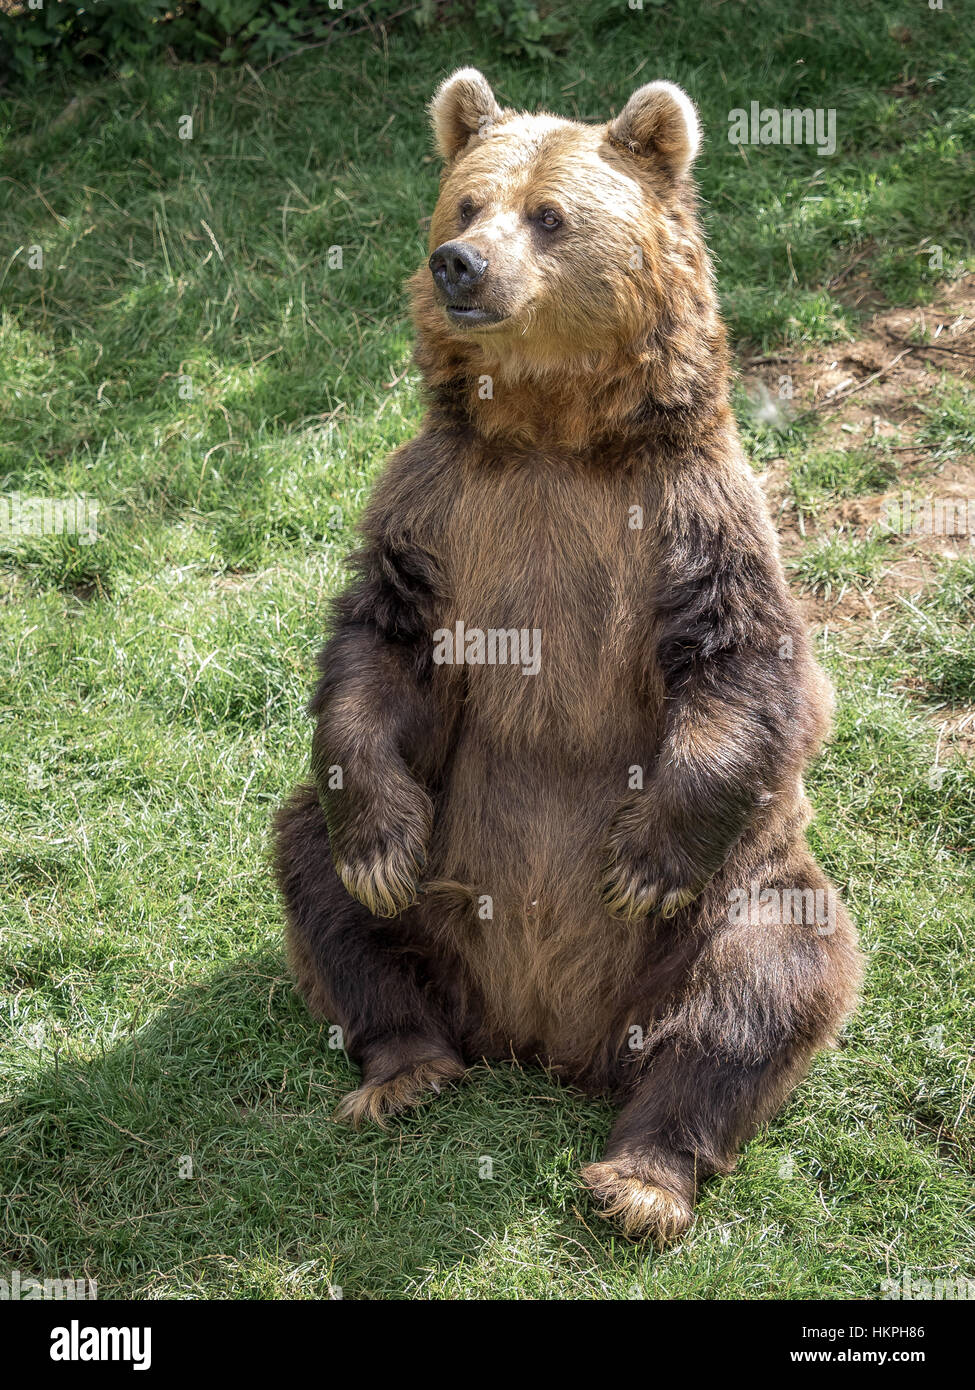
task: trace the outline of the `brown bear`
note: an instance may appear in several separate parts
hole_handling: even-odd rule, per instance
[[[430,230],[430,260],[411,281],[419,363],[430,399],[421,432],[389,459],[362,520],[355,582],[336,600],[313,702],[312,776],[277,816],[277,861],[294,975],[313,1013],[339,1024],[363,1077],[339,1111],[356,1122],[408,1107],[482,1058],[539,1061],[587,1092],[611,1095],[621,1108],[602,1161],[585,1167],[581,1178],[627,1234],[667,1241],[688,1228],[700,1179],[732,1170],[740,1145],[775,1111],[853,1006],[860,969],[853,928],[803,839],[810,814],[800,776],[826,731],[830,696],[783,576],[776,538],[729,409],[729,357],[689,174],[700,140],[690,99],[666,81],[642,86],[608,125],[502,110],[482,74],[465,68],[443,82],[430,108],[444,175]]]

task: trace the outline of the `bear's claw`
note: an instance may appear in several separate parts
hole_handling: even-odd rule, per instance
[[[660,879],[649,879],[617,862],[606,869],[603,887],[603,899],[611,915],[629,920],[658,910],[662,917],[671,918],[680,910],[690,904],[701,890],[693,885],[677,886]]]
[[[600,1215],[617,1222],[626,1236],[634,1240],[650,1238],[659,1248],[680,1238],[693,1222],[692,1206],[676,1193],[636,1176],[623,1174],[608,1161],[589,1164],[582,1172],[583,1181],[601,1207]]]
[[[369,1120],[384,1128],[388,1117],[400,1111],[417,1105],[433,1094],[440,1094],[442,1084],[457,1080],[464,1074],[465,1067],[458,1060],[448,1057],[436,1057],[421,1062],[385,1080],[365,1082],[341,1100],[333,1115],[333,1119],[350,1122],[356,1129]]]
[[[332,849],[336,869],[347,892],[363,904],[374,916],[391,918],[416,903],[418,883],[426,863],[431,816],[424,804],[419,811],[404,817],[399,825],[379,825],[369,833],[367,845],[339,843]]]

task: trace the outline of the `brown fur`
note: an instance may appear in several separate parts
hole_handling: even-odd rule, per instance
[[[480,1057],[540,1059],[580,1086],[616,1096],[622,1108],[604,1160],[582,1174],[597,1200],[628,1234],[671,1240],[689,1225],[698,1179],[732,1169],[739,1146],[778,1106],[852,1006],[860,969],[853,931],[840,906],[825,929],[810,919],[770,926],[732,913],[734,895],[760,889],[832,891],[803,841],[809,813],[799,777],[827,729],[830,696],[785,583],[772,530],[728,406],[728,354],[687,171],[699,143],[693,107],[668,83],[642,88],[604,128],[500,110],[482,76],[467,70],[444,84],[432,105],[435,136],[446,165],[429,245],[462,241],[488,263],[475,304],[501,320],[469,328],[451,320],[428,268],[412,280],[418,358],[431,398],[422,432],[391,458],[365,513],[356,581],[338,601],[314,699],[313,784],[299,790],[278,817],[278,866],[296,978],[313,1011],[340,1024],[364,1078],[343,1109],[355,1121],[409,1104]],[[470,629],[540,629],[543,650],[537,675],[510,665],[434,664],[434,634],[461,620]]]

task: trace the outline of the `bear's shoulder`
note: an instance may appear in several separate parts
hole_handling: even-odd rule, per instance
[[[383,548],[396,545],[401,538],[408,537],[417,545],[435,552],[439,549],[452,508],[462,485],[463,462],[470,445],[461,431],[426,426],[413,438],[395,450],[388,458],[375,483],[359,528],[369,542]]]

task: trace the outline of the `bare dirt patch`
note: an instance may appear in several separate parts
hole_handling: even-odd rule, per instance
[[[743,377],[746,389],[777,395],[781,377],[790,376],[793,390],[792,413],[796,418],[815,411],[825,427],[816,447],[848,449],[885,439],[898,440],[893,446],[905,464],[897,484],[923,477],[928,455],[937,451],[915,438],[925,419],[923,407],[941,386],[944,373],[970,385],[975,384],[975,275],[967,275],[942,288],[937,307],[887,308],[869,320],[861,336],[851,342],[745,360]],[[975,458],[954,460],[937,468],[939,495],[973,495]],[[840,521],[867,525],[884,511],[884,502],[893,492],[846,501],[847,516],[820,516],[819,525],[828,529]],[[771,461],[763,481],[774,514],[778,514],[788,491],[783,458]],[[790,528],[802,540],[796,520],[782,517],[783,544],[787,544]],[[931,338],[930,342],[914,341],[919,333]]]
[[[752,397],[777,398],[782,376],[791,378],[793,396],[789,406],[793,418],[815,414],[823,422],[814,444],[816,450],[852,451],[887,441],[897,468],[887,490],[828,502],[805,514],[798,510],[789,479],[794,459],[770,459],[761,480],[778,529],[784,560],[793,560],[809,543],[839,533],[854,540],[886,536],[883,564],[868,585],[843,587],[827,597],[797,593],[808,622],[829,640],[835,635],[853,660],[878,644],[909,603],[936,582],[939,562],[970,553],[975,539],[972,529],[954,534],[912,529],[910,534],[892,535],[888,525],[892,504],[917,506],[932,498],[975,517],[975,457],[919,437],[932,409],[952,384],[975,386],[975,274],[941,286],[935,306],[878,309],[855,341],[743,360],[743,382]],[[933,710],[932,719],[944,741],[971,756],[975,751],[975,709]]]
[[[850,342],[762,358],[745,358],[742,378],[749,393],[777,395],[781,377],[791,377],[793,400],[789,403],[793,419],[816,414],[824,425],[815,448],[849,450],[888,439],[902,465],[889,491],[847,499],[811,518],[797,516],[789,493],[787,460],[771,459],[761,480],[786,551],[800,547],[811,534],[840,529],[867,531],[887,514],[887,501],[900,495],[906,485],[920,484],[936,477],[938,497],[965,499],[975,496],[975,456],[938,460],[937,448],[916,438],[926,419],[924,408],[944,387],[944,376],[975,386],[975,275],[968,275],[943,288],[937,307],[889,308],[870,319],[861,336]],[[923,332],[931,342],[914,341]],[[923,537],[937,545],[940,537]]]

